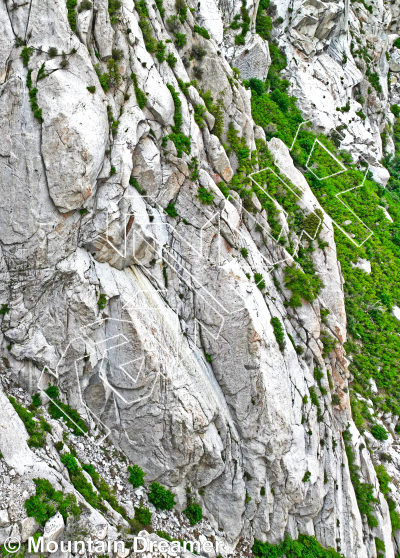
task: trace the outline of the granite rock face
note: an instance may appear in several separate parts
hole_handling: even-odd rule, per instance
[[[341,147],[349,151],[355,161],[361,159],[372,165],[381,159],[383,153],[394,153],[394,146],[391,138],[383,149],[381,135],[385,133],[393,120],[390,105],[399,101],[400,89],[398,60],[399,50],[392,45],[400,33],[397,3],[381,2],[372,5],[340,1],[336,2],[296,1],[289,11],[289,2],[278,0],[276,4],[276,15],[283,21],[273,29],[272,33],[286,52],[288,63],[286,76],[291,83],[291,91],[298,99],[298,106],[312,123],[315,130],[335,135]]]
[[[331,219],[324,214],[320,235],[325,245],[313,251],[313,263],[324,285],[318,298],[293,309],[288,304],[291,294],[284,286],[284,268],[295,264],[286,249],[271,237],[262,211],[259,224],[233,192],[226,200],[221,189],[234,175],[235,161],[224,150],[230,122],[251,150],[264,133],[252,120],[250,94],[236,77],[227,59],[247,77],[265,78],[270,64],[268,44],[250,32],[244,49],[233,45],[226,30],[242,6],[239,2],[196,1],[176,30],[165,21],[176,13],[174,2],[165,2],[165,17],[147,3],[152,35],[176,61],[170,65],[146,51],[144,34],[133,0],[124,0],[115,15],[105,0],[95,0],[91,8],[77,13],[76,34],[71,30],[65,1],[17,4],[0,0],[0,123],[1,129],[0,206],[0,302],[8,308],[1,316],[2,374],[32,394],[56,382],[63,400],[82,414],[99,443],[105,437],[146,472],[146,481],[157,480],[175,491],[179,512],[186,506],[186,487],[195,492],[211,526],[225,542],[225,554],[233,550],[241,537],[279,543],[286,533],[315,535],[324,546],[339,547],[348,558],[375,557],[375,535],[385,541],[387,557],[395,555],[386,500],[382,497],[372,461],[352,420],[347,385],[350,378],[345,357],[346,325],[343,286]],[[348,113],[338,112],[353,87],[368,87],[347,46],[349,10],[363,9],[362,4],[300,2],[293,10],[290,31],[277,38],[289,48],[289,77],[302,109],[318,127],[328,131],[347,122],[344,143],[355,156],[382,157],[380,134],[390,98],[386,85],[386,61],[380,56],[382,94],[368,97],[368,119],[363,123],[355,114],[362,106],[354,100]],[[74,491],[59,461],[55,470],[28,448],[26,432],[4,393],[0,393],[0,449],[7,464],[30,479],[39,474]],[[342,435],[348,424],[363,477],[375,486],[377,527],[371,529],[362,519],[356,501]],[[266,144],[284,178],[302,191],[302,207],[306,213],[321,208],[282,140],[274,138]],[[179,87],[198,78],[220,108],[224,120],[220,130],[194,86]],[[176,143],[176,92],[182,117],[180,132],[190,139],[190,155]],[[284,329],[284,347],[279,345],[270,319],[278,317]],[[24,67],[17,36],[33,48]],[[336,348],[325,354],[322,339],[325,333],[336,341]],[[172,32],[186,34],[186,45],[177,49]],[[29,104],[34,88],[41,115],[36,117]],[[92,509],[91,524],[104,525],[101,515]],[[211,203],[202,203],[200,186],[211,194]],[[209,31],[210,40],[193,30],[196,24]],[[256,4],[246,4],[254,28]],[[287,5],[277,4],[278,15],[287,18]],[[256,273],[263,274],[264,288],[257,287]],[[367,14],[364,26],[368,31],[375,23]],[[382,31],[377,44],[382,50],[387,38]],[[323,373],[319,384],[313,375],[317,369]],[[340,405],[332,405],[332,395],[340,396]],[[327,320],[321,321],[321,309],[329,311]],[[319,408],[312,402],[311,394],[318,394]],[[347,56],[347,64],[340,64],[343,49]],[[205,113],[204,120],[198,119],[199,105]],[[51,46],[61,55],[49,56]]]

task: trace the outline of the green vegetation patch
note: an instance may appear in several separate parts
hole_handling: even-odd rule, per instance
[[[291,539],[287,534],[283,542],[277,545],[273,545],[267,542],[263,543],[256,539],[252,548],[254,555],[260,558],[278,558],[282,557],[289,558],[344,558],[342,554],[331,548],[326,549],[313,537],[305,535],[299,535],[298,539],[296,540]]]
[[[138,488],[140,486],[144,485],[144,478],[146,474],[141,468],[141,467],[135,464],[131,466],[128,466],[127,470],[129,474],[129,476],[128,480],[132,485],[134,488]]]
[[[279,318],[275,317],[271,318],[271,324],[273,327],[274,334],[277,342],[281,351],[283,351],[286,345],[284,330]]]
[[[202,509],[200,505],[196,503],[189,503],[183,513],[186,515],[189,521],[192,526],[196,524],[200,521],[201,521],[203,516],[202,511]]]
[[[355,492],[357,503],[361,514],[366,516],[369,527],[374,527],[378,525],[378,522],[376,518],[373,514],[375,504],[380,503],[373,495],[374,488],[372,484],[366,483],[361,480],[360,468],[356,464],[356,456],[351,444],[351,434],[349,430],[345,430],[343,433],[343,438],[350,472],[350,476]]]
[[[167,510],[172,510],[175,504],[176,504],[174,494],[170,491],[158,483],[154,482],[149,485],[150,491],[148,494],[149,501],[158,509]]]
[[[68,21],[73,32],[76,32],[76,13],[75,9],[77,5],[77,0],[67,0],[66,4],[67,8],[67,13]]]
[[[28,446],[37,448],[45,446],[46,436],[46,432],[51,432],[51,427],[44,418],[39,415],[36,417],[34,413],[28,410],[16,401],[15,397],[9,396],[9,400],[23,423],[30,437],[27,442]]]
[[[75,516],[79,516],[81,512],[79,507],[76,503],[76,497],[72,494],[64,494],[60,491],[56,491],[48,480],[44,479],[36,478],[32,480],[35,482],[36,493],[25,501],[25,507],[28,517],[34,517],[39,524],[43,525],[53,516],[59,511],[65,522],[69,515]]]
[[[44,391],[51,399],[48,406],[48,412],[53,419],[62,419],[69,428],[72,429],[74,435],[79,436],[88,432],[88,427],[77,410],[72,408],[67,404],[63,403],[59,398],[59,389],[55,386],[50,386]]]

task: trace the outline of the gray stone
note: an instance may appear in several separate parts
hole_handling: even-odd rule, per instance
[[[58,512],[45,523],[43,537],[45,542],[56,541],[59,537],[64,531],[65,526],[63,518],[59,512]]]
[[[0,527],[8,526],[10,522],[10,521],[7,509],[2,509],[4,510],[0,510]]]
[[[3,545],[9,536],[12,528],[11,526],[6,526],[8,527],[0,527],[0,545]]]
[[[256,78],[263,81],[266,79],[271,62],[268,45],[268,42],[264,41],[258,34],[254,34],[249,41],[236,52],[233,62],[233,66],[239,69],[240,73],[242,79]]]
[[[22,543],[27,541],[29,537],[33,536],[37,531],[39,529],[39,525],[33,517],[27,517],[21,521],[21,539]]]

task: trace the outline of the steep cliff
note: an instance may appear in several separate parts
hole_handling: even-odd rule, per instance
[[[179,513],[194,499],[207,519],[198,530],[225,543],[223,554],[240,553],[240,544],[253,545],[253,539],[278,545],[287,533],[294,539],[303,533],[349,557],[375,557],[383,544],[388,557],[400,551],[397,481],[400,474],[400,457],[396,449],[396,401],[369,421],[369,384],[357,377],[353,401],[362,406],[356,428],[350,405],[349,382],[364,365],[357,352],[367,342],[353,328],[348,342],[346,298],[357,288],[365,293],[357,304],[363,309],[368,289],[360,286],[369,272],[390,291],[391,305],[375,307],[387,316],[400,301],[396,279],[400,251],[393,239],[400,222],[399,202],[382,191],[390,175],[381,160],[390,168],[397,105],[400,101],[395,23],[397,5],[307,1],[287,4],[192,1],[83,0],[23,1],[0,0],[1,252],[1,371],[8,396],[17,385],[25,394],[19,403],[29,405],[29,396],[39,392],[47,409],[49,384],[59,388],[59,401],[78,411],[87,427],[70,428],[70,445],[87,438],[92,452],[110,443],[146,473],[146,482],[158,481],[173,491]],[[58,476],[32,466],[25,445],[10,447],[10,434],[0,432],[4,470],[17,466],[19,451],[27,465],[15,471],[14,487],[28,483],[27,496],[34,493],[33,479],[40,475],[71,490],[69,475],[55,448],[58,425],[43,444],[60,470]],[[148,496],[123,491],[107,521],[109,531],[127,521],[115,507],[137,503]],[[377,383],[382,396],[397,395],[395,374]],[[398,347],[396,316],[382,327]],[[7,536],[27,512],[23,506],[6,525]],[[392,479],[390,499],[386,489],[382,454]],[[91,524],[101,523],[96,506],[91,506]],[[3,393],[11,424],[18,421]],[[4,497],[4,509],[12,505],[12,495]],[[381,428],[379,437],[370,434],[374,426]],[[336,196],[360,187],[354,195]]]

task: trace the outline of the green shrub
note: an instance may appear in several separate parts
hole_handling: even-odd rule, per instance
[[[103,73],[100,64],[95,64],[94,67],[100,83],[104,91],[107,92],[110,88],[117,87],[121,81],[121,76],[117,62],[112,58],[110,58],[107,63],[107,68],[108,72]]]
[[[87,86],[87,89],[90,93],[94,94],[96,90],[96,87],[94,86]]]
[[[45,391],[49,398],[54,399],[60,398],[59,397],[59,389],[55,386],[50,385]]]
[[[275,337],[281,351],[283,351],[286,345],[285,337],[284,334],[284,330],[279,318],[275,317],[271,318],[271,323],[273,327]]]
[[[294,340],[291,334],[287,333],[288,336],[295,350],[298,355],[302,355],[304,351],[303,347],[300,345],[296,345]]]
[[[135,507],[135,519],[141,523],[142,525],[147,526],[151,524],[151,520],[152,514],[149,509],[141,504],[139,507]]]
[[[253,91],[258,95],[262,95],[265,91],[265,87],[264,82],[256,78],[251,78],[248,82],[248,84],[252,91]]]
[[[138,535],[140,531],[144,530],[144,526],[135,518],[129,520],[130,529],[130,533],[134,535]]]
[[[272,27],[272,19],[267,13],[270,4],[270,0],[260,0],[257,13],[256,20],[256,32],[265,40],[269,40],[271,35]]]
[[[122,7],[122,3],[121,0],[108,0],[108,11],[110,15],[110,21],[112,25],[113,25],[118,22],[118,18],[116,14],[117,14],[118,10]]]
[[[84,464],[82,468],[90,475],[94,484],[99,492],[100,499],[108,502],[112,508],[122,515],[126,520],[127,518],[126,512],[123,507],[119,505],[115,495],[115,490],[110,487],[106,482],[96,471],[93,465],[88,465]],[[99,509],[104,512],[107,510],[99,500],[97,503]],[[94,503],[94,508],[96,503],[91,493],[89,491],[89,497],[93,499]],[[82,487],[83,490],[87,489],[84,484]],[[80,478],[83,476],[80,472]],[[80,485],[80,481],[76,484]],[[75,485],[74,486],[79,490]]]
[[[302,306],[301,299],[311,302],[320,294],[323,284],[318,275],[314,274],[313,275],[307,274],[295,267],[286,267],[284,270],[285,278],[284,280],[286,288],[292,291],[292,296],[287,306],[294,308]]]
[[[388,439],[388,435],[386,429],[380,425],[374,423],[371,427],[371,433],[376,439],[381,440],[386,440]]]
[[[1,304],[0,313],[0,315],[4,315],[10,312],[10,310],[7,304]]]
[[[378,93],[382,93],[382,87],[380,83],[379,76],[376,72],[375,73],[371,73],[368,75],[368,79],[371,84],[375,89]]]
[[[75,474],[79,469],[79,466],[75,458],[72,454],[68,453],[66,453],[62,455],[60,459],[61,461],[66,467],[71,474]]]
[[[164,210],[170,217],[174,218],[178,217],[178,213],[175,207],[175,203],[171,203],[171,201]]]
[[[90,10],[92,7],[93,6],[91,1],[89,0],[82,0],[78,8],[78,12],[87,11],[85,10]]]
[[[70,453],[66,453],[61,456],[60,460],[65,466],[68,470],[71,482],[76,490],[84,497],[87,502],[95,508],[99,508],[100,506],[99,497],[94,491],[91,484],[87,480],[83,473],[74,456]]]
[[[382,553],[385,554],[385,546],[384,541],[383,541],[377,537],[375,537],[375,544],[378,556]]]
[[[27,442],[29,446],[38,448],[44,446],[46,439],[46,432],[51,432],[51,427],[41,416],[38,422],[33,419],[35,415],[17,402],[13,396],[9,396],[9,400],[23,423],[30,437]]]
[[[203,129],[205,125],[204,122],[204,117],[206,110],[204,106],[200,104],[195,104],[194,106],[193,104],[194,112],[194,118],[200,129]]]
[[[50,47],[47,53],[50,59],[54,58],[58,56],[58,49],[55,47]]]
[[[209,40],[210,38],[209,32],[204,28],[201,27],[197,25],[194,25],[194,32]]]
[[[200,521],[201,521],[203,516],[202,512],[202,508],[196,503],[190,503],[186,508],[183,513],[186,515],[189,521],[192,526],[196,524]]]
[[[374,488],[372,484],[362,482],[360,479],[360,475],[359,468],[356,464],[356,457],[351,445],[351,434],[348,429],[343,432],[343,437],[345,445],[345,449],[349,464],[350,476],[355,492],[358,506],[361,514],[365,515],[369,526],[372,527],[379,525],[374,515],[372,515],[372,505],[379,502],[373,495]]]
[[[174,143],[176,148],[178,157],[182,157],[183,152],[190,154],[191,148],[190,142],[190,138],[186,137],[181,131],[182,122],[181,103],[178,92],[174,88],[171,84],[166,84],[172,96],[175,105],[174,124],[172,128],[173,133],[163,138],[163,146],[168,138]]]
[[[40,393],[37,393],[32,396],[32,403],[34,407],[39,408],[42,404],[40,396]]]
[[[58,510],[66,522],[68,515],[76,516],[80,515],[80,510],[76,503],[76,499],[74,495],[68,493],[64,495],[61,491],[56,491],[48,480],[44,479],[37,478],[33,479],[35,485],[35,494],[26,500],[24,505],[27,512],[28,517],[34,517],[40,525],[44,525]]]
[[[171,68],[174,68],[176,66],[177,58],[171,53],[169,53],[166,58],[166,60],[168,64]]]
[[[400,37],[398,38],[394,41],[393,46],[399,49],[400,49]]]
[[[167,510],[171,510],[176,503],[173,493],[158,483],[154,482],[149,485],[150,491],[148,494],[149,501],[158,509]]]
[[[214,116],[215,120],[214,126],[212,130],[213,134],[217,136],[220,140],[224,129],[224,111],[225,109],[222,96],[223,95],[222,91],[216,103],[214,101],[209,90],[205,91],[207,92],[198,91],[203,100],[205,104],[208,111]]]
[[[337,406],[341,405],[341,400],[339,395],[335,393],[333,393],[332,396],[332,405]]]
[[[117,62],[123,59],[123,54],[124,54],[122,49],[113,48],[112,51],[112,59]]]
[[[197,157],[192,157],[190,163],[188,163],[188,167],[191,171],[190,180],[195,181],[199,179],[199,173],[198,162]]]
[[[257,286],[260,290],[261,291],[263,291],[265,288],[265,281],[262,274],[258,273],[255,273],[254,275],[254,279]]]
[[[282,557],[291,558],[343,558],[343,556],[331,548],[326,549],[318,542],[314,536],[303,535],[299,535],[297,540],[292,540],[288,534],[286,534],[284,540],[280,543],[276,545],[267,542],[263,543],[256,539],[255,540],[252,549],[255,556],[261,558],[278,558]]]
[[[133,82],[136,98],[137,101],[140,109],[142,109],[146,106],[147,100],[147,98],[145,94],[138,86],[138,84],[137,77],[135,73],[131,73],[131,78]]]
[[[99,305],[100,310],[103,310],[105,307],[107,303],[107,298],[105,294],[100,294],[98,301],[97,302],[98,307]]]
[[[311,472],[310,471],[306,471],[302,480],[302,482],[307,483],[305,482],[309,482],[311,476]]]
[[[42,113],[42,109],[38,107],[37,100],[37,88],[32,88],[32,81],[31,77],[32,71],[30,68],[28,71],[26,83],[29,90],[29,100],[34,117],[38,119],[40,123],[43,122]],[[3,307],[7,309],[7,305],[2,305],[2,309],[0,311],[2,314]]]
[[[323,213],[320,209],[316,209],[315,211],[311,213],[304,219],[302,224],[303,228],[307,233],[310,237],[315,238],[320,231],[322,227],[323,221]]]
[[[198,189],[198,193],[196,196],[201,202],[203,204],[208,205],[212,204],[213,200],[214,200],[214,196],[213,192],[201,186]]]
[[[175,33],[174,32],[175,42],[176,46],[180,49],[186,44],[187,40],[186,34],[178,33],[179,32]]]
[[[389,483],[391,483],[391,478],[389,474],[387,472],[384,466],[385,465],[380,464],[380,465],[375,466],[375,469],[379,483],[380,487],[380,490],[385,496],[390,492]]]
[[[134,488],[138,488],[140,486],[144,485],[144,477],[146,474],[138,465],[134,464],[133,466],[128,466],[129,478],[128,477],[129,482],[133,485]]]
[[[197,60],[201,61],[205,55],[206,54],[206,50],[201,47],[197,45],[195,45],[192,47],[191,54],[190,52],[191,57]]]
[[[64,445],[63,441],[58,441],[55,445],[55,449],[59,452],[63,449]]]
[[[243,246],[240,250],[241,255],[245,258],[247,258],[249,254],[247,249],[244,247]]]
[[[112,58],[107,61],[107,67],[108,71],[107,78],[107,83],[108,87],[117,87],[121,81],[121,76],[119,70],[118,63]]]
[[[62,419],[68,427],[73,431],[74,435],[79,436],[87,432],[88,428],[77,410],[72,408],[67,404],[63,403],[59,398],[59,389],[55,386],[51,386],[44,391],[51,399],[48,408],[48,412],[53,419]]]
[[[166,532],[161,530],[157,530],[156,533],[159,537],[164,538],[164,539],[170,541],[168,542],[173,542],[173,540],[171,536],[167,533]]]
[[[185,23],[187,16],[187,8],[186,4],[184,0],[175,0],[175,7],[177,11],[179,20],[180,20],[181,24]]]
[[[391,112],[395,115],[396,118],[399,118],[400,116],[400,106],[396,104],[392,104],[390,108]]]
[[[29,60],[32,55],[34,51],[34,49],[35,48],[31,47],[24,46],[24,47],[21,52],[20,57],[22,58],[24,67],[25,66],[28,66]]]
[[[69,24],[71,28],[75,33],[76,29],[76,14],[75,9],[77,5],[77,0],[67,0],[66,3],[68,15],[67,14]]]

